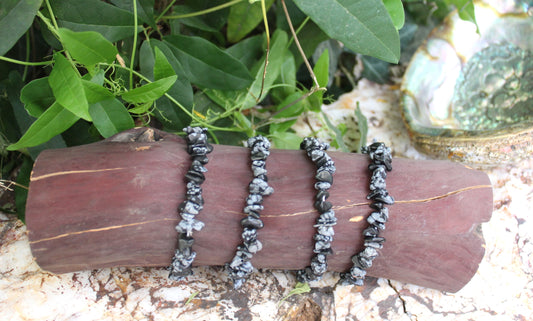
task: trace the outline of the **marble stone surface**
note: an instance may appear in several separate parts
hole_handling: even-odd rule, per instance
[[[173,282],[167,278],[167,271],[162,268],[129,268],[121,267],[56,275],[41,270],[33,260],[29,246],[26,227],[12,216],[0,214],[0,320],[451,320],[533,320],[533,194],[533,159],[511,166],[487,169],[494,188],[494,211],[491,221],[482,225],[486,244],[486,253],[477,273],[469,283],[457,293],[447,293],[385,279],[367,278],[364,287],[335,286],[339,274],[327,273],[322,281],[312,282],[310,292],[286,297],[296,284],[294,273],[290,271],[261,270],[256,272],[239,291],[235,291],[221,267],[196,267],[192,276],[183,281]],[[412,147],[399,112],[397,86],[378,85],[362,79],[357,88],[323,109],[333,123],[345,122],[348,127],[348,136],[355,135],[353,116],[357,101],[369,122],[369,142],[374,138],[391,145],[395,157],[426,158]],[[309,116],[308,122],[298,122],[295,126],[297,133],[303,136],[310,132],[309,123],[315,130],[325,125],[321,118]],[[323,130],[318,136],[328,134]]]

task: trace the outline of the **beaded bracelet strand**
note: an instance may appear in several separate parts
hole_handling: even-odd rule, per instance
[[[333,227],[337,221],[331,202],[325,201],[329,196],[329,189],[333,182],[333,175],[336,170],[334,162],[326,152],[330,145],[326,143],[321,143],[317,138],[305,137],[299,148],[306,151],[307,155],[316,165],[317,169],[315,177],[316,181],[315,185],[316,193],[314,206],[320,214],[314,227],[317,228],[317,232],[314,236],[315,243],[313,252],[315,253],[311,260],[311,265],[297,272],[297,280],[300,282],[307,282],[321,279],[323,275],[327,270],[327,255],[332,254],[331,245],[334,233]]]
[[[366,275],[366,269],[372,266],[372,262],[378,255],[378,249],[382,248],[385,241],[384,237],[379,237],[379,232],[384,229],[389,216],[388,208],[384,205],[394,205],[394,198],[387,193],[385,180],[387,176],[387,171],[392,171],[392,158],[390,148],[386,147],[384,143],[376,142],[369,146],[362,148],[362,152],[369,155],[372,162],[368,167],[372,174],[369,186],[370,192],[366,198],[372,200],[370,207],[374,210],[367,219],[370,226],[363,231],[364,241],[364,249],[360,252],[352,257],[353,266],[349,272],[342,273],[340,283],[362,286]]]
[[[178,209],[181,219],[176,229],[179,234],[178,246],[173,257],[171,265],[169,267],[169,278],[175,280],[179,280],[191,274],[191,265],[197,253],[191,249],[194,242],[192,235],[193,230],[199,231],[203,228],[204,223],[194,218],[203,208],[204,200],[202,196],[202,190],[201,185],[205,180],[204,174],[207,170],[204,165],[208,164],[208,158],[206,155],[212,151],[213,147],[207,141],[207,128],[193,127],[189,127],[182,129],[186,133],[187,151],[192,160],[189,170],[185,175],[187,181],[186,200],[182,202]]]
[[[243,211],[248,215],[240,221],[243,228],[242,237],[243,242],[238,247],[235,255],[231,262],[226,264],[229,275],[233,281],[234,287],[236,289],[240,288],[246,279],[253,271],[253,267],[251,263],[251,259],[253,255],[262,249],[262,244],[257,238],[257,231],[265,226],[260,218],[260,213],[263,209],[263,196],[271,195],[274,191],[272,187],[268,185],[267,180],[266,160],[270,153],[270,142],[264,136],[257,136],[248,139],[247,144],[249,148],[252,162],[251,167],[254,177],[249,186],[249,194],[246,200],[246,205]]]

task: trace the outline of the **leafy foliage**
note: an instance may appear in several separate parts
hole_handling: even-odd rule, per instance
[[[230,0],[197,1],[143,0],[1,0],[0,5],[0,153],[2,166],[26,163],[44,149],[63,147],[93,142],[136,126],[149,125],[177,133],[186,125],[208,126],[216,143],[239,144],[247,135],[261,134],[269,136],[278,148],[297,148],[299,139],[290,128],[301,114],[319,112],[323,103],[334,93],[350,90],[355,83],[349,74],[358,58],[363,54],[364,76],[383,82],[388,82],[388,66],[400,60],[400,46],[421,22],[413,21],[412,16],[422,16],[426,21],[436,15],[437,10],[420,10],[420,2],[393,0]],[[463,18],[475,21],[472,0],[434,0],[423,5],[446,10],[455,5]],[[342,129],[325,126],[342,148]],[[8,150],[27,154],[22,158],[12,157]]]

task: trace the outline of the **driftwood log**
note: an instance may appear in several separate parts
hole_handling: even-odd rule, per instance
[[[177,207],[185,197],[184,175],[190,164],[184,141],[177,136],[151,129],[137,128],[94,144],[42,152],[36,161],[32,174],[26,212],[26,218],[32,252],[37,262],[43,269],[56,273],[117,266],[168,266],[177,243],[177,233],[174,228],[178,221]],[[397,201],[390,209],[391,216],[383,235],[387,240],[380,255],[368,271],[369,275],[388,278],[455,293],[464,286],[475,273],[484,254],[484,242],[480,225],[490,219],[492,211],[492,189],[489,179],[484,173],[459,164],[443,161],[422,161],[395,158],[387,180],[388,191]],[[258,268],[299,269],[308,265],[312,255],[314,224],[317,214],[313,207],[315,167],[301,150],[273,150],[267,163],[269,182],[276,192],[265,199],[262,215],[266,227],[258,232],[264,249],[253,257],[253,265]],[[247,186],[252,177],[246,148],[217,145],[211,154],[203,190],[206,203],[198,218],[206,224],[203,230],[194,234],[197,257],[194,265],[222,265],[231,260],[240,241],[242,210],[247,193]],[[351,256],[362,249],[362,231],[367,225],[366,218],[370,212],[367,199],[369,175],[367,168],[369,161],[365,155],[331,152],[337,167],[330,199],[339,221],[335,227],[334,252],[328,260],[330,270],[345,271],[351,267]]]

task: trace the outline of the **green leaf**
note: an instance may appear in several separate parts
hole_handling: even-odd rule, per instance
[[[139,115],[147,113],[150,108],[153,104],[153,102],[146,102],[148,103],[143,103],[133,108],[128,109],[128,112],[132,114],[136,114]]]
[[[273,118],[285,118],[297,116],[301,114],[304,110],[304,106],[303,101],[298,101],[302,96],[303,94],[300,92],[295,92],[284,99],[279,105],[277,109],[279,112],[274,115],[273,114]],[[299,102],[295,103],[297,101]]]
[[[252,68],[255,63],[260,59],[264,52],[263,45],[265,38],[263,35],[257,35],[245,39],[240,41],[227,49],[226,48],[226,52],[244,64],[248,69]]]
[[[189,296],[188,300],[183,304],[185,305],[189,304],[200,292],[201,291],[197,291],[193,293]]]
[[[258,100],[260,101],[266,96],[274,82],[279,76],[283,59],[285,55],[288,38],[287,34],[283,30],[278,30],[273,34],[269,58],[269,62],[266,71],[266,76],[264,73],[264,67],[266,55],[263,55],[262,59],[256,63],[252,69],[252,72],[255,76],[254,80],[248,89],[244,91],[233,91],[211,90],[203,90],[210,98],[224,108],[228,108],[237,106],[241,109],[248,109],[256,105]]]
[[[134,127],[134,121],[128,111],[120,101],[116,99],[109,99],[111,100],[106,100],[90,105],[89,111],[92,117],[95,126],[102,136],[106,138],[120,132]]]
[[[389,73],[389,63],[383,61],[373,57],[367,56],[362,56],[361,59],[364,68],[361,76],[377,83],[382,84],[386,83],[388,81]]]
[[[102,69],[97,69],[92,75],[88,75],[90,76],[90,80],[91,82],[102,86],[105,80],[105,71]]]
[[[389,14],[394,25],[397,30],[398,28],[398,30],[402,28],[405,22],[405,17],[403,5],[401,0],[383,0],[384,5]]]
[[[298,282],[295,286],[295,288],[288,293],[278,304],[278,306],[284,301],[290,297],[294,295],[302,294],[304,293],[308,293],[312,290],[311,289],[308,283]]]
[[[118,52],[114,45],[100,34],[94,31],[76,32],[63,28],[59,28],[57,31],[63,44],[75,60],[84,65],[87,66],[93,65],[101,62],[110,63],[114,61]]]
[[[56,102],[45,111],[30,127],[19,141],[7,147],[8,150],[16,150],[28,147],[36,146],[48,141],[53,137],[63,132],[73,125],[80,117],[77,116]]]
[[[200,86],[214,89],[229,90],[234,90],[241,89],[251,84],[252,78],[246,67],[242,63],[203,38],[176,35],[174,36],[167,36],[164,41],[173,52],[176,57],[180,62],[187,77],[191,82]]]
[[[328,81],[327,85],[321,87],[330,87],[333,82],[336,73],[339,67],[338,66],[340,57],[344,50],[342,45],[336,40],[332,39],[328,39],[328,40],[321,42],[317,47],[315,51],[312,56],[312,60],[316,63],[321,56],[325,50],[328,50],[329,60],[329,74]]]
[[[114,95],[109,90],[102,86],[98,84],[91,81],[85,80],[82,79],[82,82],[85,94],[88,104],[93,104],[105,100],[113,99]]]
[[[173,72],[178,74],[178,79],[166,93],[177,101],[184,108],[188,110],[192,110],[193,102],[193,91],[190,83],[184,74],[181,65],[174,55],[171,49],[164,43],[158,40],[152,39],[149,44],[154,48],[158,48],[165,56],[173,69]],[[172,131],[179,131],[190,123],[190,117],[186,114],[182,108],[173,102],[165,95],[155,101],[154,115],[163,125],[165,130]],[[153,75],[153,71],[155,63],[155,58],[151,48],[144,49],[144,57],[142,58],[145,62],[141,64],[143,74],[149,75]]]
[[[254,69],[255,78],[249,89],[244,97],[244,101],[242,103],[242,108],[247,109],[257,105],[257,99],[261,100],[264,98],[279,75],[281,71],[281,67],[284,60],[288,38],[287,34],[283,30],[278,30],[273,34],[271,45],[268,64],[266,70],[265,78],[263,82],[265,58],[266,60],[266,54],[256,65]],[[261,90],[261,86],[263,86],[263,92],[260,98]]]
[[[136,104],[149,102],[154,101],[165,94],[174,83],[178,77],[175,75],[173,76],[167,77],[142,86],[122,94],[122,98],[127,102]]]
[[[291,128],[296,122],[298,120],[294,119],[292,120],[287,120],[287,121],[271,123],[269,127],[269,132],[270,134],[274,134],[278,132],[285,132]]]
[[[156,101],[156,108],[154,111],[156,118],[161,121],[164,126],[165,130],[176,131],[180,131],[186,126],[190,123],[190,117],[178,106],[171,101],[165,95]],[[176,97],[176,94],[173,93],[175,87],[173,85],[168,92],[169,96]],[[186,106],[185,107],[190,110],[192,107],[192,102],[190,107]]]
[[[317,61],[313,69],[313,71],[316,77],[318,84],[321,88],[325,88],[327,86],[329,79],[329,50],[327,49],[323,51],[320,57]],[[323,102],[323,98],[324,90],[317,91],[312,96],[317,99],[317,103],[312,110],[319,111]]]
[[[151,26],[155,30],[157,27],[154,17],[154,0],[136,0],[138,19],[142,22],[144,22]],[[111,2],[120,8],[128,11],[133,14],[133,2],[130,0],[112,0]]]
[[[182,24],[190,27],[209,32],[214,33],[220,33],[219,29],[216,28],[208,24],[209,20],[206,16],[202,15],[203,16],[196,16],[178,19],[177,21]],[[197,11],[189,6],[183,5],[174,5],[173,8],[173,15],[180,15],[189,14]]]
[[[287,96],[295,92],[296,86],[296,69],[294,56],[290,52],[286,52],[284,61],[282,63],[279,82],[285,85],[279,89]]]
[[[112,5],[100,0],[50,0],[51,7],[58,20],[59,27],[64,27],[74,31],[95,31],[101,34],[108,40],[113,42],[133,36],[134,30],[134,17],[132,13]],[[143,29],[139,28],[139,31]]]
[[[357,1],[349,0],[294,0],[297,6],[305,13],[327,34],[332,38],[336,39],[344,43],[346,47],[361,54],[370,55],[389,62],[397,63],[400,57],[400,45],[398,32],[394,26],[389,15],[381,1],[369,0],[361,0]]]
[[[61,137],[64,141],[68,147],[84,145],[96,142],[101,140],[101,138],[93,124],[82,120],[79,120],[72,126],[64,132],[59,136],[54,137],[53,141],[57,137]],[[42,146],[47,144],[43,144]]]
[[[8,101],[3,98],[0,98],[0,104],[2,104],[2,108],[0,108],[0,132],[2,133],[0,136],[0,157],[7,154],[3,148],[9,144],[6,142],[13,142],[18,140],[22,136],[21,131],[18,125],[16,116],[14,111],[15,109]],[[8,175],[12,171],[7,171],[4,164],[0,171],[0,175]],[[28,118],[30,116],[26,115]]]
[[[32,81],[22,88],[20,96],[20,100],[24,103],[24,106],[27,112],[32,116],[37,118],[48,108],[53,104],[56,100],[50,87],[48,77],[43,77]]]
[[[321,113],[329,129],[333,131],[335,134],[335,141],[338,147],[344,152],[349,152],[348,148],[344,142],[343,138],[343,134],[341,130],[337,127],[333,125],[325,113]]]
[[[13,112],[15,119],[15,123],[22,133],[26,132],[36,120],[31,116],[28,113],[24,108],[23,104],[20,99],[23,85],[22,78],[19,73],[13,70],[9,74],[8,82],[6,84],[7,94],[12,107],[13,107]],[[34,147],[28,148],[27,151],[31,158],[35,160],[41,151],[46,149],[61,148],[67,147],[61,135],[57,135],[47,141]],[[22,135],[17,135],[17,137],[9,141],[16,141],[20,139]],[[2,119],[2,121],[7,121],[7,119]]]
[[[61,53],[55,53],[54,58],[55,64],[48,79],[51,88],[58,103],[79,117],[91,122],[91,118],[88,111],[88,103],[84,93],[84,89],[82,84],[82,80],[68,60]]]
[[[303,94],[302,92],[294,92],[288,96],[279,104],[277,108],[277,112],[273,114],[271,118],[274,122],[270,124],[269,131],[271,134],[275,134],[277,132],[286,132],[290,128],[296,123],[296,117],[300,115],[305,109],[308,105],[307,100],[298,100],[302,98]]]
[[[2,0],[0,6],[0,55],[3,55],[9,51],[32,24],[35,16],[40,7],[42,0]]]
[[[476,26],[477,31],[479,34],[479,27],[478,27],[475,15],[475,10],[473,0],[446,0],[447,4],[452,4],[457,8],[459,17],[463,20],[471,22],[475,24]]]
[[[171,88],[168,93],[182,105],[190,110],[193,105],[193,91],[192,86],[184,71],[182,66],[170,48],[163,42],[153,39],[149,42],[154,48],[157,47],[163,52],[168,61],[171,65],[174,71],[178,76],[177,80]],[[160,98],[165,100],[165,97]],[[155,60],[155,56],[153,59]]]
[[[149,41],[144,41],[140,47],[139,52],[139,66],[141,74],[147,78],[152,81],[154,80],[153,73],[153,69],[155,60],[153,50],[151,46]]]
[[[22,77],[19,72],[15,70],[11,70],[8,75],[7,79],[0,83],[0,90],[8,96],[0,98],[1,110],[8,109],[12,109],[13,115],[16,121],[7,126],[15,126],[17,134],[4,132],[0,133],[0,137],[4,134],[11,137],[10,142],[18,140],[26,130],[30,127],[32,122],[34,121],[25,110],[23,104],[20,99],[21,94],[24,84]],[[7,122],[11,120],[8,119],[1,119],[1,122]],[[8,102],[1,101],[5,98],[7,98]]]
[[[267,64],[266,75],[264,73],[264,66],[266,57],[266,53],[260,61],[256,62],[252,70],[252,74],[254,74],[255,78],[250,87],[245,90],[237,91],[227,91],[206,89],[204,91],[211,99],[224,108],[232,108],[238,105],[240,109],[248,109],[256,105],[258,100],[262,100],[268,93],[274,81],[278,78],[285,53],[288,40],[287,34],[283,30],[278,30],[273,34],[268,66]],[[262,85],[264,90],[261,92]]]
[[[280,149],[299,149],[300,144],[302,140],[302,138],[294,133],[290,132],[277,132],[270,135],[269,136],[275,148]]]
[[[357,102],[357,107],[355,111],[355,115],[357,120],[360,137],[358,149],[358,152],[361,152],[361,148],[366,145],[368,129],[368,124],[367,119],[363,114],[359,106],[359,102]]]
[[[172,66],[167,59],[162,51],[158,47],[154,47],[155,55],[154,67],[153,68],[154,80],[158,80],[172,76],[176,75]]]
[[[228,14],[227,37],[228,41],[235,43],[241,40],[259,24],[263,20],[261,1],[243,1],[231,6],[229,16]],[[265,6],[267,11],[275,0],[265,0]]]

